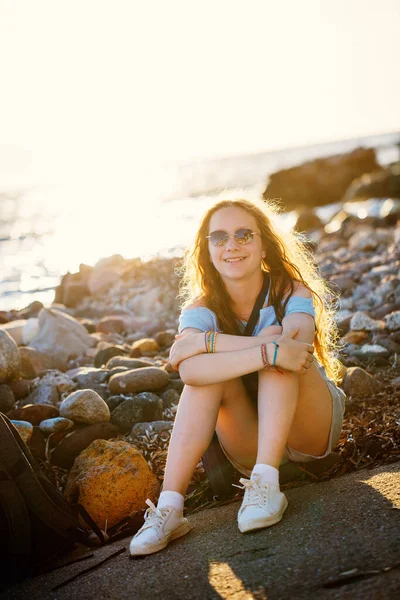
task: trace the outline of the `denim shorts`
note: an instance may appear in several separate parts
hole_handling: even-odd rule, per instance
[[[332,419],[327,449],[323,455],[316,456],[300,452],[286,445],[285,453],[280,464],[284,464],[288,462],[309,462],[323,458],[329,455],[332,451],[340,437],[342,431],[346,397],[345,393],[330,379],[325,376],[324,378],[331,394],[332,404]],[[252,471],[241,465],[227,453],[220,442],[221,448],[228,459],[237,470],[245,476],[250,477]]]

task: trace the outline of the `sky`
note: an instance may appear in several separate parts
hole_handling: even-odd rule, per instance
[[[400,0],[201,0],[159,0],[0,0],[0,187],[30,183],[68,182],[77,185],[97,181],[98,185],[146,185],[157,164],[243,154],[400,130],[400,72],[399,66]]]

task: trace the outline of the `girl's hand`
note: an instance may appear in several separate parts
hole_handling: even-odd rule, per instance
[[[313,363],[313,359],[314,345],[307,343],[298,341],[294,339],[300,328],[292,328],[283,333],[277,342],[279,346],[276,359],[276,366],[280,367],[286,370],[301,374],[306,373]],[[272,364],[275,348],[274,344],[267,344],[268,361]]]
[[[182,333],[175,336],[176,340],[173,344],[170,350],[169,360],[171,365],[174,370],[178,370],[179,363],[188,358],[206,352],[205,343],[205,334],[202,332],[192,332],[188,333]]]

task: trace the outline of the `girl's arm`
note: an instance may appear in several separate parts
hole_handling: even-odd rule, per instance
[[[261,343],[267,343],[278,340],[282,332],[282,327],[278,326],[270,326],[265,328],[259,333],[257,337],[247,336],[240,336],[218,333],[215,345],[215,352],[230,352],[248,349],[257,346],[259,347]],[[172,367],[177,371],[179,363],[188,358],[200,354],[206,353],[205,338],[205,333],[193,328],[186,328],[182,333],[176,336],[176,340],[171,348],[169,358]]]
[[[179,365],[180,378],[188,385],[201,386],[225,381],[239,377],[245,374],[261,370],[264,366],[261,353],[262,338],[257,337],[253,338],[257,345],[249,348],[232,352],[221,352],[210,354],[200,354],[183,360]],[[313,345],[306,343],[300,342],[293,339],[298,332],[297,328],[280,335],[276,366],[289,370],[302,375],[313,359]],[[275,348],[272,343],[266,343],[268,361],[272,364]]]

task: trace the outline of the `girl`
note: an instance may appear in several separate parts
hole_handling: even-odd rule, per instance
[[[303,246],[293,233],[285,236],[273,224],[273,207],[240,199],[220,201],[207,211],[201,223],[192,249],[187,253],[184,265],[181,294],[186,301],[180,317],[179,333],[170,353],[170,361],[185,384],[178,408],[169,447],[163,489],[156,507],[149,499],[144,524],[131,541],[130,550],[132,556],[153,553],[165,547],[172,540],[188,533],[192,527],[183,515],[184,497],[197,463],[209,445],[215,429],[222,448],[228,459],[246,478],[240,478],[245,493],[238,515],[239,531],[244,532],[269,526],[280,521],[287,506],[287,500],[279,487],[279,465],[287,460],[305,462],[322,458],[331,452],[341,434],[345,395],[334,383],[338,378],[338,363],[331,353],[335,346],[335,328],[330,294]],[[265,301],[252,336],[241,336],[260,291],[267,288]],[[253,395],[243,376],[254,372],[258,373],[258,389]]]

